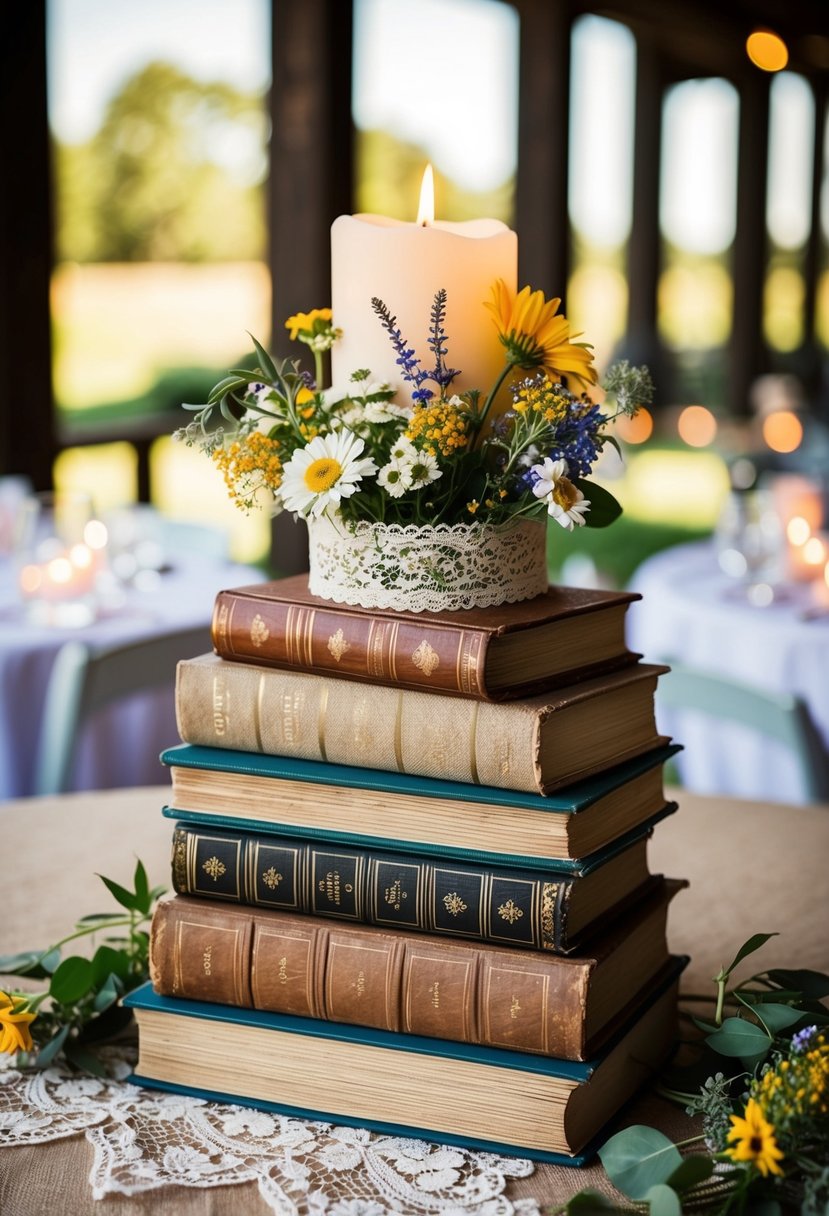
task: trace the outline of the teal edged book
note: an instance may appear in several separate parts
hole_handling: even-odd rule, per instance
[[[157,995],[148,982],[122,1000],[137,1018],[140,1051],[133,1083],[212,1100],[252,1106],[289,1116],[363,1127],[385,1134],[409,1136],[562,1164],[579,1165],[590,1159],[608,1122],[654,1076],[676,1043],[678,979],[687,959],[673,959],[647,1001],[596,1059],[582,1064],[515,1052]]]
[[[235,823],[228,827],[197,822],[177,822],[173,833],[172,878],[176,893],[392,928],[409,929],[559,953],[570,953],[614,909],[632,906],[657,883],[647,864],[648,827],[638,829],[633,840],[616,842],[574,870],[563,871],[557,863],[523,868],[512,865],[510,856],[487,865],[461,854],[438,856],[392,852],[382,847],[366,849],[321,838],[309,839],[242,831]]]
[[[662,746],[556,793],[543,795],[321,762],[185,744],[166,749],[160,757],[171,773],[170,818],[303,836],[318,837],[368,847],[379,844],[391,849],[443,855],[449,851],[481,859],[514,856],[516,840],[520,840],[525,862],[579,863],[677,807],[665,799],[662,766],[681,749],[676,745]]]

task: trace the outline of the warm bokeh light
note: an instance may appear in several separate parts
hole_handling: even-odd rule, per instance
[[[61,584],[68,583],[72,577],[72,566],[69,560],[64,557],[60,557],[54,559],[47,564],[47,572],[50,580],[56,584]]]
[[[106,526],[102,521],[93,519],[86,524],[84,530],[84,540],[87,546],[93,550],[99,550],[106,547],[108,540],[108,531]]]
[[[822,566],[826,559],[826,547],[821,538],[813,536],[806,543],[803,547],[803,559],[809,566]]]
[[[92,553],[88,546],[84,544],[79,543],[72,546],[69,552],[69,557],[72,564],[76,569],[86,569],[90,567],[92,563]]]
[[[797,349],[802,343],[804,330],[805,284],[801,270],[790,267],[781,266],[773,269],[767,275],[763,296],[763,323],[764,335],[772,348],[784,352]]]
[[[789,453],[794,451],[799,447],[803,437],[803,427],[797,416],[792,411],[782,410],[770,414],[763,422],[762,432],[764,441],[771,450],[780,453]]]
[[[20,587],[24,594],[30,595],[34,594],[40,589],[42,582],[42,572],[41,568],[35,565],[27,565],[21,569],[19,577]]]
[[[653,417],[647,409],[643,408],[633,417],[622,415],[615,422],[617,437],[627,443],[632,444],[640,444],[645,442],[652,434],[654,428]]]
[[[807,520],[801,516],[795,516],[789,522],[786,529],[787,537],[790,543],[797,546],[803,546],[811,535],[811,529]]]
[[[435,214],[434,191],[434,178],[432,164],[427,164],[422,179],[416,224],[425,226],[434,222]]]
[[[717,434],[717,423],[713,414],[706,407],[698,405],[690,405],[683,409],[678,420],[677,427],[680,438],[688,445],[694,447],[705,447],[712,443]]]
[[[784,41],[776,34],[768,30],[755,30],[748,38],[746,42],[746,49],[749,59],[759,68],[768,72],[778,72],[785,68],[788,62],[788,50]]]

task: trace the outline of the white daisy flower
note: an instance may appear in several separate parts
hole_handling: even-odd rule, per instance
[[[584,525],[586,521],[584,515],[590,508],[590,503],[583,494],[567,477],[568,466],[564,458],[554,461],[547,456],[541,464],[533,466],[530,471],[536,476],[531,490],[537,498],[546,499],[548,514],[566,529],[572,531],[575,525]]]
[[[374,423],[383,423],[403,419],[408,421],[413,414],[413,410],[408,407],[398,405],[388,400],[369,401],[364,406],[364,415],[367,422]]]
[[[321,516],[329,506],[337,507],[342,498],[351,496],[357,489],[362,478],[378,471],[375,462],[369,457],[360,458],[364,448],[363,440],[345,429],[333,434],[315,437],[306,447],[295,452],[284,468],[280,491],[285,508],[305,516]]]
[[[380,470],[377,477],[378,484],[393,498],[399,498],[413,485],[409,466],[392,460]]]
[[[442,472],[438,466],[437,458],[426,451],[416,452],[414,459],[406,461],[411,479],[411,488],[418,489],[433,482],[442,476]]]
[[[403,462],[411,463],[418,460],[420,454],[412,442],[405,435],[401,435],[393,444],[390,453],[390,459],[394,462],[405,463]]]

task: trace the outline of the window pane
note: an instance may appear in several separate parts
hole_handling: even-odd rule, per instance
[[[680,401],[701,400],[708,406],[722,404],[725,396],[725,346],[730,335],[733,297],[730,250],[735,236],[739,99],[734,86],[718,78],[683,82],[669,90],[664,102],[660,191],[660,223],[663,240],[663,272],[659,282],[658,323],[663,340],[674,352],[678,375],[678,394]]]
[[[63,424],[107,438],[109,426],[122,433],[131,418],[160,413],[158,431],[171,431],[185,419],[179,403],[201,399],[221,372],[248,351],[247,329],[269,340],[270,284],[266,263],[264,185],[267,169],[267,118],[264,100],[270,74],[269,4],[264,0],[141,0],[48,0],[49,121],[54,141],[57,263],[52,284],[55,395]],[[199,493],[190,494],[195,512]]]
[[[407,220],[415,218],[423,166],[431,160],[437,173],[436,212],[439,219],[459,220],[487,216],[511,222],[517,147],[518,17],[513,7],[495,0],[355,0],[353,115],[357,129],[357,209]]]
[[[631,226],[635,72],[636,66],[635,40],[628,28],[620,23],[589,15],[574,22],[571,49],[569,203],[573,272],[568,285],[567,314],[577,329],[586,331],[600,365],[606,364],[614,347],[625,331],[627,311],[627,287],[624,273],[627,242]]]
[[[784,352],[798,348],[804,341],[804,309],[805,299],[804,270],[805,248],[810,233],[815,111],[813,94],[807,80],[793,73],[784,71],[776,76],[771,84],[770,105],[769,151],[766,216],[770,253],[764,296],[764,333],[771,349]]]
[[[822,117],[823,127],[823,173],[820,199],[821,261],[816,312],[816,327],[818,340],[824,348],[829,348],[829,105],[824,108]]]

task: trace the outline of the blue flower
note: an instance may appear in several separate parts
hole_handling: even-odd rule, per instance
[[[796,1033],[791,1040],[791,1049],[793,1053],[798,1053],[807,1050],[811,1044],[812,1040],[817,1033],[817,1025],[811,1025]]]

